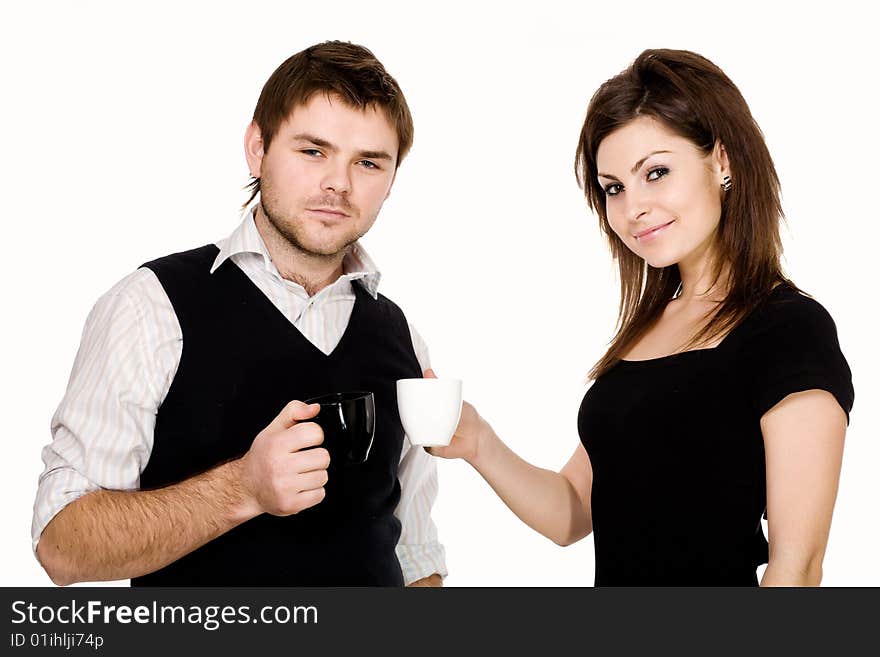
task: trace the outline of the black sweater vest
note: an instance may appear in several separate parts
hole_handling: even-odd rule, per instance
[[[397,473],[404,435],[397,410],[395,380],[422,376],[403,311],[383,295],[374,300],[359,284],[353,284],[356,300],[347,329],[335,350],[327,356],[310,343],[274,306],[233,262],[227,259],[213,274],[208,273],[219,249],[209,246],[168,256],[143,265],[155,272],[174,308],[182,330],[183,348],[178,370],[157,415],[152,453],[141,477],[141,489],[157,488],[178,482],[246,453],[255,437],[291,399],[302,400],[325,393],[358,390],[374,391],[377,428],[367,464],[355,466],[330,466],[326,498],[316,506],[286,518],[263,514],[237,527],[164,568],[131,581],[133,586],[266,586],[403,585],[403,579],[395,550],[401,527],[393,513],[401,495]]]

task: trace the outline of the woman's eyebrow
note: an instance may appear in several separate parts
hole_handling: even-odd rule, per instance
[[[630,173],[635,174],[645,161],[650,157],[657,154],[670,153],[673,151],[665,150],[658,150],[650,153],[646,155],[636,162],[634,166],[631,169]],[[596,175],[603,177],[619,181],[619,180],[616,176],[609,174],[600,172]]]

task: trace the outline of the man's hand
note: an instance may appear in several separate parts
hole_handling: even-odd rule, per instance
[[[427,577],[415,581],[407,585],[407,587],[443,587],[443,582],[442,578],[439,574],[435,573]]]
[[[289,516],[320,503],[325,497],[324,485],[328,482],[327,469],[331,458],[325,448],[307,449],[322,444],[324,437],[320,425],[308,421],[320,411],[320,404],[307,405],[299,401],[291,401],[271,423],[256,436],[248,452],[241,458],[241,484],[248,501],[249,511],[258,514],[264,512],[279,516]]]
[[[293,400],[254,440],[249,451],[242,457],[175,484],[159,489],[139,491],[98,490],[87,494],[70,503],[51,520],[43,531],[37,550],[38,558],[55,584],[62,585],[83,581],[102,581],[138,577],[162,568],[253,517],[266,512],[278,515],[290,515],[319,503],[324,497],[329,455],[324,448],[306,449],[323,443],[323,433],[319,426],[307,420],[315,416],[321,407]]]

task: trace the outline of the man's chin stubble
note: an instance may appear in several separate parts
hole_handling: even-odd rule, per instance
[[[263,213],[276,234],[286,242],[289,247],[302,254],[315,259],[331,261],[339,259],[344,256],[361,236],[357,236],[347,241],[339,247],[319,249],[306,246],[304,241],[294,228],[281,222],[269,212],[261,200]]]

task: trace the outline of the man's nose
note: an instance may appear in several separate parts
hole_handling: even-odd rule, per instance
[[[351,189],[351,179],[349,167],[347,162],[329,161],[321,184],[323,191],[331,191],[340,194],[347,194]]]

